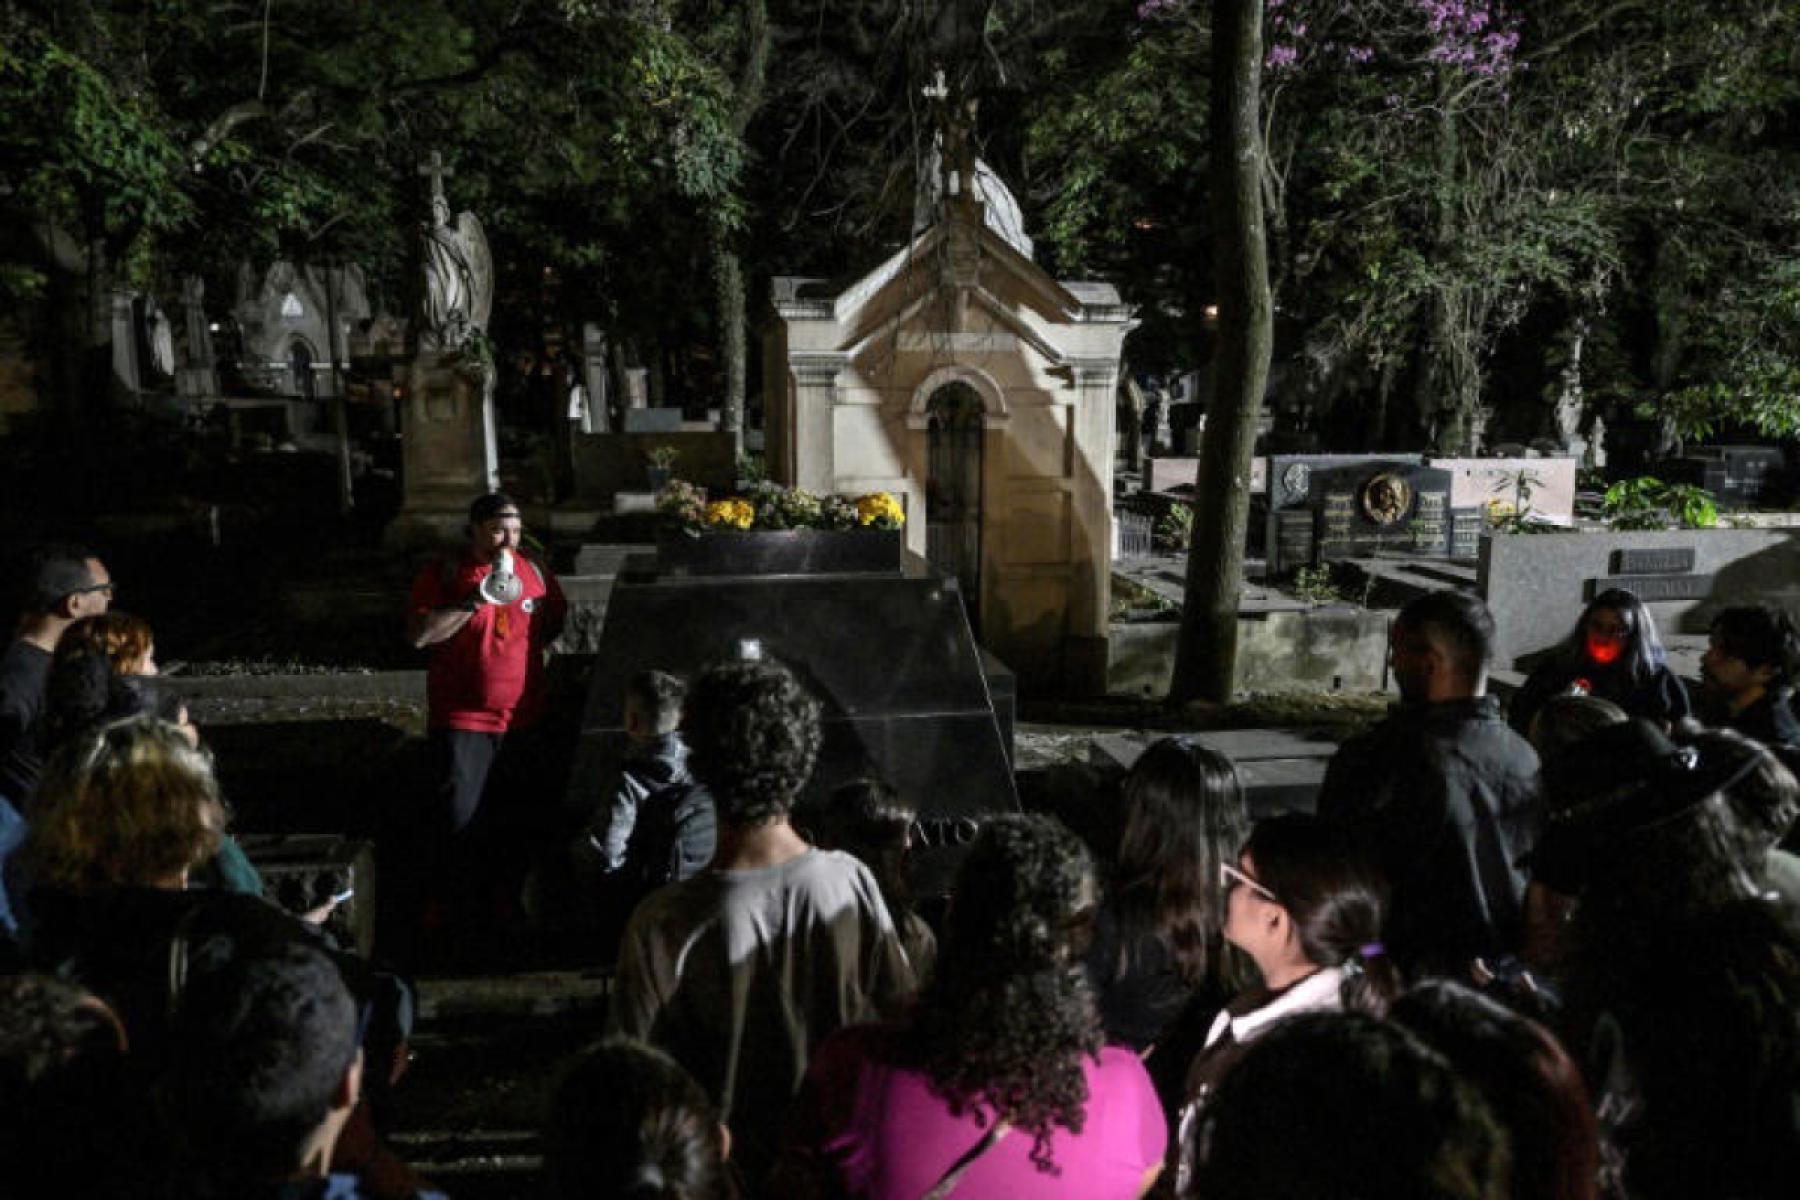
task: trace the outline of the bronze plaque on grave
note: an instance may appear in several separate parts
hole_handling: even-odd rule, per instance
[[[1404,518],[1411,507],[1412,496],[1411,489],[1405,479],[1395,472],[1386,472],[1373,477],[1364,487],[1361,499],[1363,511],[1371,522],[1379,526],[1390,525]]]

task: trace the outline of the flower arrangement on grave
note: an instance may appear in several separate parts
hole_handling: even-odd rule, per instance
[[[658,511],[670,517],[685,528],[698,528],[705,523],[707,495],[704,489],[684,480],[672,479],[657,493],[656,502]]]
[[[675,478],[657,492],[657,509],[691,536],[714,532],[816,530],[828,531],[899,530],[905,523],[904,509],[891,493],[879,492],[856,497],[836,496],[820,497],[804,489],[784,487],[764,480],[747,483],[738,494],[711,500],[706,491],[689,482]]]
[[[755,508],[756,517],[754,528],[774,530],[823,528],[823,506],[819,497],[802,488],[788,488],[767,480],[750,482],[743,490],[744,496]]]
[[[834,495],[824,499],[821,506],[821,521],[820,528],[831,530],[852,530],[858,528],[860,524],[855,502],[849,498]]]
[[[756,520],[756,509],[748,501],[735,497],[708,502],[704,510],[704,522],[709,528],[752,529]]]
[[[895,497],[886,492],[876,492],[859,497],[855,504],[859,525],[885,530],[899,529],[904,525],[905,514]]]

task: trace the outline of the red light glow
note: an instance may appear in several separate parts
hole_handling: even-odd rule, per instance
[[[1590,633],[1586,640],[1587,654],[1592,661],[1600,665],[1609,665],[1620,658],[1625,648],[1625,639],[1600,634]]]

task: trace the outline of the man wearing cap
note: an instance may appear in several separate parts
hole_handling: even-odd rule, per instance
[[[1497,700],[1485,693],[1494,626],[1485,604],[1467,593],[1444,591],[1417,598],[1398,614],[1391,632],[1391,667],[1402,697],[1389,716],[1368,733],[1345,743],[1329,764],[1317,804],[1320,815],[1350,824],[1366,836],[1393,889],[1385,943],[1405,970],[1465,974],[1475,961],[1516,954],[1522,938],[1526,873],[1519,863],[1534,845],[1540,818],[1540,764],[1534,748],[1507,725]]]
[[[86,549],[65,544],[40,547],[28,557],[24,579],[29,590],[15,638],[0,656],[0,802],[9,802],[14,809],[22,808],[36,786],[41,767],[41,725],[47,684],[54,651],[64,631],[77,620],[108,611],[114,584],[104,564]],[[0,809],[0,824],[10,814]]]
[[[522,524],[518,505],[505,493],[493,492],[474,500],[469,512],[464,552],[427,565],[414,581],[407,631],[412,646],[432,649],[428,676],[429,734],[436,774],[427,843],[439,850],[476,817],[493,768],[508,735],[528,729],[541,717],[544,705],[544,652],[562,630],[567,604],[553,573],[521,551]]]

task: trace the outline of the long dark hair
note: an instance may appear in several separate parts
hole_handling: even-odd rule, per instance
[[[653,1047],[627,1039],[611,1039],[588,1052],[572,1068],[559,1086],[544,1137],[545,1173],[556,1200],[721,1200],[732,1195],[724,1165],[719,1115],[698,1084],[670,1057]]]
[[[862,861],[874,877],[887,908],[896,921],[913,911],[913,897],[906,877],[905,858],[909,842],[909,831],[918,809],[878,778],[858,778],[835,788],[823,808],[809,814],[811,829],[822,847],[846,851]]]
[[[1321,967],[1341,967],[1346,973],[1341,996],[1345,1007],[1380,1016],[1400,989],[1400,978],[1380,939],[1388,908],[1389,886],[1358,843],[1341,828],[1312,815],[1289,813],[1259,821],[1244,847],[1259,881],[1288,913],[1305,959]]]
[[[1090,856],[1076,837],[1050,817],[1021,815],[997,817],[984,825],[961,866],[934,975],[925,988],[904,1040],[906,1055],[959,1116],[985,1105],[1035,1141],[1030,1157],[1040,1170],[1054,1172],[1049,1143],[1056,1125],[1077,1133],[1083,1129],[1088,1092],[1082,1060],[1098,1056],[1103,1037],[1094,997],[1080,961],[1086,922],[1091,916],[1095,886]]]
[[[1129,971],[1136,948],[1151,937],[1167,944],[1179,974],[1190,984],[1198,984],[1219,967],[1224,896],[1219,885],[1221,861],[1231,861],[1250,830],[1240,779],[1230,758],[1188,739],[1171,736],[1152,743],[1134,765],[1121,786],[1125,820],[1107,903],[1119,933],[1119,973]]]
[[[1560,649],[1560,656],[1571,666],[1588,664],[1586,640],[1590,620],[1600,609],[1610,609],[1620,614],[1631,629],[1626,649],[1615,669],[1622,671],[1633,685],[1641,683],[1666,663],[1666,654],[1657,632],[1653,618],[1642,601],[1630,590],[1615,587],[1602,591],[1588,603]]]

